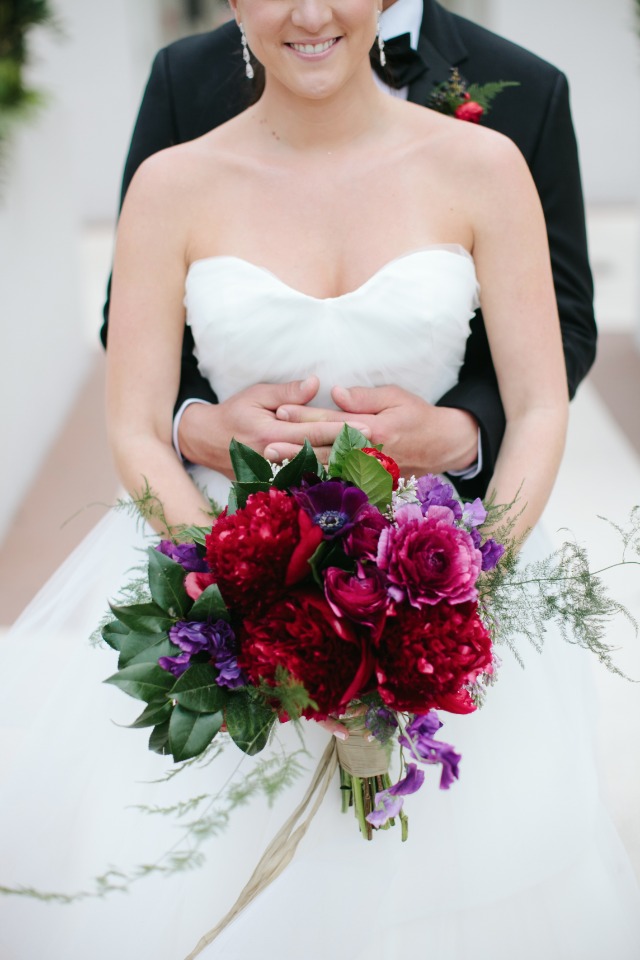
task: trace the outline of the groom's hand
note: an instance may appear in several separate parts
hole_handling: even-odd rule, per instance
[[[328,421],[321,417],[310,415],[306,420],[287,422],[276,417],[276,410],[283,405],[305,406],[316,396],[319,386],[318,377],[310,377],[303,381],[294,381],[282,384],[256,384],[218,404],[190,403],[180,419],[178,440],[181,453],[189,461],[220,471],[229,477],[233,476],[229,456],[229,444],[233,438],[251,447],[274,462],[297,453],[307,437],[321,460],[342,428],[343,420]],[[367,431],[367,424],[359,418],[346,417],[348,421],[359,429]]]
[[[434,406],[414,394],[394,385],[371,388],[355,387],[348,389],[334,386],[332,398],[340,410],[330,410],[306,407],[299,404],[286,404],[276,410],[278,417],[290,424],[308,422],[321,418],[327,422],[360,422],[369,428],[371,441],[376,444],[383,444],[384,452],[396,460],[404,476],[465,470],[476,461],[478,450],[478,424],[472,415],[460,409]]]

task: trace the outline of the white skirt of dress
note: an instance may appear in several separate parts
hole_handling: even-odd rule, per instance
[[[505,649],[500,678],[483,709],[467,717],[445,715],[441,737],[462,753],[459,781],[448,791],[439,791],[437,768],[428,769],[424,788],[405,802],[410,821],[409,842],[401,843],[399,829],[378,833],[370,844],[360,837],[353,814],[341,814],[339,782],[332,784],[291,865],[202,955],[204,960],[299,959],[393,960],[409,956],[439,960],[636,960],[640,955],[640,892],[626,854],[601,805],[592,750],[591,690],[587,654],[566,644],[550,630],[542,656],[523,642],[524,670]],[[111,512],[59,570],[0,644],[3,686],[0,704],[0,887],[69,894],[93,889],[93,879],[107,871],[168,862],[162,855],[183,849],[183,820],[141,812],[138,806],[165,807],[196,796],[214,794],[230,779],[250,772],[263,757],[243,758],[231,745],[210,765],[195,764],[168,782],[158,783],[171,763],[147,750],[146,732],[123,729],[140,711],[140,705],[102,681],[116,670],[116,654],[106,647],[92,647],[87,639],[132,567],[144,559],[144,536],[133,519]],[[151,874],[124,891],[63,904],[7,893],[0,896],[0,956],[13,960],[182,960],[232,905],[266,845],[301,798],[328,738],[314,723],[304,723],[306,772],[269,807],[261,795],[236,809],[226,830],[206,843],[204,866],[167,876]],[[299,734],[287,723],[266,752],[299,749]],[[550,553],[551,546],[537,529],[524,548],[529,558]]]

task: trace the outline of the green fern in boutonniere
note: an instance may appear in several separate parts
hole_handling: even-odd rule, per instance
[[[468,86],[460,74],[457,68],[452,68],[450,79],[435,87],[429,99],[427,106],[438,111],[470,122],[479,123],[483,117],[490,109],[494,98],[506,88],[521,85],[514,81],[491,82],[483,85],[475,84]]]

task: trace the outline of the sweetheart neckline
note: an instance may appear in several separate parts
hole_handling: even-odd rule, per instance
[[[317,297],[306,293],[290,285],[271,270],[242,257],[231,254],[213,255],[196,259],[189,264],[187,271],[187,282],[192,271],[196,267],[222,261],[235,261],[266,275],[293,293],[305,299],[320,302],[328,302],[344,300],[360,293],[388,269],[399,262],[419,255],[437,252],[448,254],[468,262],[471,266],[477,281],[475,262],[471,253],[460,244],[453,243],[449,244],[431,244],[399,255],[384,263],[367,279],[355,289],[333,297]]]

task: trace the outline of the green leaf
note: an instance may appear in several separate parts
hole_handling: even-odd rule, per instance
[[[169,731],[170,721],[166,720],[154,728],[150,736],[149,743],[149,749],[161,755],[170,755],[169,742]]]
[[[507,87],[515,87],[520,86],[520,83],[515,81],[500,81],[488,83],[483,85],[475,84],[471,84],[468,89],[471,100],[475,101],[481,105],[485,111],[488,111],[493,100]]]
[[[271,728],[275,720],[275,714],[262,700],[251,695],[245,688],[231,693],[225,711],[225,720],[229,734],[239,748],[248,755],[253,755],[261,751],[266,745]]]
[[[129,725],[129,729],[139,729],[162,724],[169,720],[173,706],[170,701],[163,703],[154,703],[147,705],[135,722]]]
[[[270,483],[272,478],[272,469],[268,461],[250,447],[232,439],[229,450],[232,465],[237,482],[265,482]]]
[[[171,697],[186,709],[201,713],[216,713],[223,709],[229,695],[225,690],[217,684],[218,671],[209,664],[193,664],[177,681],[171,692]]]
[[[177,762],[193,758],[201,754],[217,734],[223,722],[223,712],[199,714],[186,709],[179,705],[173,709],[169,725],[169,741],[170,751]]]
[[[137,603],[122,606],[109,605],[115,617],[133,631],[144,633],[167,633],[177,618],[171,617],[159,606],[153,602]]]
[[[121,651],[124,642],[130,632],[128,628],[118,620],[113,620],[108,623],[102,628],[101,633],[103,639],[111,648],[117,651]]]
[[[227,505],[227,516],[231,516],[236,513],[239,507],[237,495],[236,491],[232,483],[229,493]]]
[[[342,465],[342,478],[355,484],[365,492],[373,505],[383,510],[391,503],[393,480],[389,473],[376,458],[363,453],[359,450],[353,450],[344,459]]]
[[[352,428],[345,424],[342,430],[334,442],[329,458],[328,467],[330,477],[343,477],[342,468],[346,457],[354,450],[359,450],[369,445],[369,441],[359,431]]]
[[[174,676],[155,664],[146,663],[130,665],[103,681],[117,686],[130,696],[150,703],[159,700],[164,700],[176,681]]]
[[[235,495],[236,509],[240,509],[245,506],[250,495],[257,492],[267,491],[271,488],[271,483],[261,482],[249,482],[243,483],[235,481],[232,485],[232,490]]]
[[[125,663],[119,663],[119,668],[135,664],[156,663],[162,657],[170,657],[179,655],[181,651],[168,637],[161,637],[158,641],[142,649],[134,656]]]
[[[123,641],[121,646],[118,664],[118,669],[123,669],[141,653],[167,639],[167,634],[149,633],[138,633],[131,630]]]
[[[212,584],[204,590],[200,596],[195,602],[189,612],[189,620],[201,622],[207,621],[214,622],[221,619],[229,622],[229,613],[225,603],[221,595],[219,588],[216,584]]]
[[[298,485],[305,473],[313,473],[321,477],[323,470],[308,439],[305,439],[303,446],[296,456],[287,464],[280,469],[273,480],[273,486],[282,490]]]
[[[185,616],[191,604],[191,600],[184,587],[184,581],[186,573],[182,566],[151,546],[148,550],[149,558],[149,583],[152,599],[164,611],[171,616],[179,619]]]

